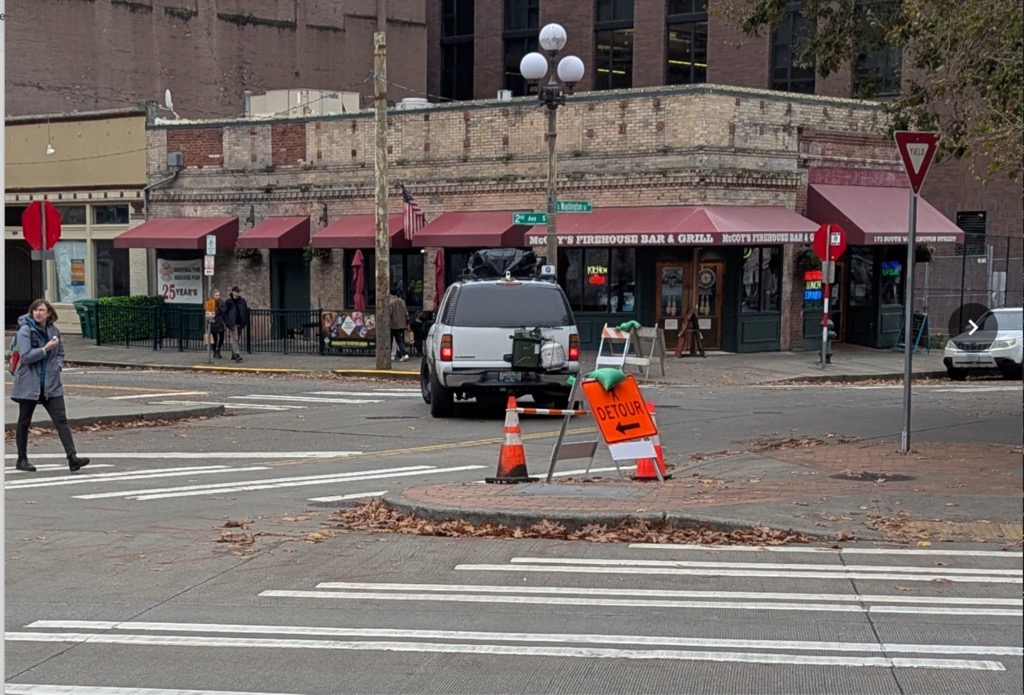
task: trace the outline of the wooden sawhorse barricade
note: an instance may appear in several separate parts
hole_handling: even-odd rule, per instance
[[[648,378],[652,363],[656,361],[660,366],[661,376],[666,376],[664,359],[666,355],[664,332],[662,328],[648,327],[635,328],[625,331],[605,324],[602,330],[596,362],[596,368],[614,367],[625,371],[626,367],[635,368],[638,374],[643,374],[644,378]]]

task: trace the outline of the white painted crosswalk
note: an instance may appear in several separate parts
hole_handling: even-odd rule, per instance
[[[221,401],[206,399],[183,398],[187,396],[208,396],[209,392],[193,391],[132,394],[115,398],[122,399],[144,400],[153,404],[186,406],[209,405],[222,405],[229,410],[278,411],[301,410],[319,406],[342,405],[363,405],[384,403],[394,399],[420,399],[421,395],[419,388],[382,387],[365,390],[320,390],[294,394],[257,393],[230,396]]]

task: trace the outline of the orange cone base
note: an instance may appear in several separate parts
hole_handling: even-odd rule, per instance
[[[649,458],[645,458],[637,460],[637,465],[635,473],[630,477],[634,480],[657,480],[658,477],[654,467],[656,465],[654,460]],[[663,465],[659,462],[658,466],[661,473],[661,477],[666,480],[671,479],[671,474],[666,473]]]
[[[484,478],[486,483],[506,483],[511,484],[529,482],[537,482],[539,478],[529,476],[525,463],[515,466],[503,473],[499,469],[497,477]]]

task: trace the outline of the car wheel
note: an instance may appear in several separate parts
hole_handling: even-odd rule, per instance
[[[967,371],[962,369],[958,369],[953,367],[947,367],[947,373],[950,379],[957,381],[964,381],[967,376]]]
[[[429,400],[431,416],[436,418],[449,417],[453,414],[454,404],[454,394],[449,390],[444,388],[435,376],[429,375],[430,402]]]
[[[1020,380],[1022,377],[1022,365],[1015,365],[1011,364],[1002,370],[1002,375],[1004,379],[1013,380]]]
[[[423,360],[421,366],[420,383],[421,395],[425,404],[430,404],[431,402],[430,375],[426,360]]]

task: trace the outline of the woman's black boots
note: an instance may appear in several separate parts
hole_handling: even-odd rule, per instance
[[[67,457],[68,459],[69,467],[71,472],[75,472],[89,464],[90,458],[80,457],[76,454],[72,454]]]

